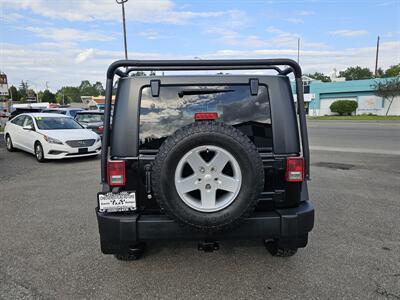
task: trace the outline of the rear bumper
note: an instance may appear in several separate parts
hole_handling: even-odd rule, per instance
[[[305,247],[308,239],[308,234],[312,229],[314,225],[314,207],[310,202],[304,201],[297,208],[283,209],[278,209],[274,211],[266,212],[259,212],[255,213],[244,221],[241,225],[233,230],[225,232],[217,233],[211,235],[203,233],[191,231],[178,225],[176,222],[164,215],[142,215],[134,213],[113,213],[109,214],[101,213],[96,209],[97,218],[99,227],[101,247],[103,253],[108,254],[123,253],[131,246],[140,241],[157,240],[196,240],[213,239],[217,240],[228,239],[278,239],[283,246],[292,247]]]

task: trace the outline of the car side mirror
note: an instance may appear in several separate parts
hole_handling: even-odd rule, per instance
[[[31,125],[26,125],[28,126],[23,126],[23,129],[26,130],[33,130],[33,126]]]

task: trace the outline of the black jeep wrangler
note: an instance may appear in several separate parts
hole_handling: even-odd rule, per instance
[[[120,60],[110,65],[107,74],[103,143],[101,161],[101,177],[102,191],[98,193],[98,205],[96,209],[102,253],[115,255],[120,260],[137,260],[143,253],[146,240],[197,240],[199,250],[210,251],[218,249],[218,239],[262,239],[273,256],[291,256],[301,247],[305,247],[314,223],[314,208],[310,202],[307,187],[309,176],[309,151],[300,67],[296,62],[286,59],[264,60],[204,60],[148,61]],[[251,70],[271,68],[278,75],[228,75],[130,76],[135,71]],[[111,125],[111,99],[115,74],[119,76]],[[288,75],[293,72],[296,82],[297,114]]]

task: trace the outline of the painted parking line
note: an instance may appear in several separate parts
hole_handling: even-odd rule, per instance
[[[345,147],[339,147],[319,146],[310,146],[310,150],[313,151],[324,151],[343,152],[358,153],[373,154],[394,155],[400,155],[400,150],[393,150],[367,149],[363,148]]]

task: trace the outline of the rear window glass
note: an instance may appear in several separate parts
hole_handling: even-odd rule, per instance
[[[96,122],[103,122],[104,120],[104,114],[100,114],[86,113],[88,114],[79,113],[78,115],[77,113],[75,119],[79,122],[91,123]]]
[[[49,113],[62,114],[66,115],[66,111],[64,110],[44,110],[41,112],[45,113]]]
[[[249,85],[204,86],[161,86],[159,97],[152,97],[150,87],[146,87],[142,89],[141,100],[140,123],[140,145],[142,149],[147,149],[158,148],[164,139],[181,127],[194,122],[194,114],[197,112],[218,112],[218,120],[230,125],[233,125],[244,132],[259,147],[271,147],[271,124],[269,100],[267,87],[260,85],[258,95],[254,96],[251,95]]]
[[[79,109],[77,110],[69,110],[69,114],[73,117],[75,117],[77,113],[78,112],[83,110]]]

